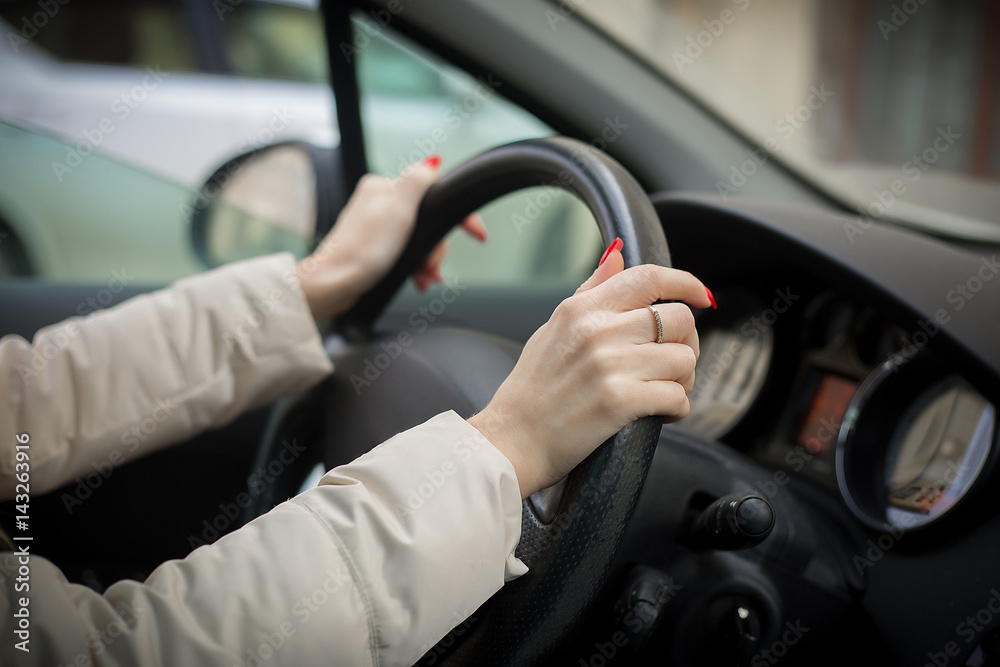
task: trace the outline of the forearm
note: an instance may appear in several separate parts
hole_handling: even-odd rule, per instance
[[[99,466],[114,465],[227,422],[244,410],[318,381],[332,370],[298,282],[290,254],[245,262],[180,281],[170,288],[139,297],[84,319],[74,318],[40,331],[31,344],[13,335],[0,340],[0,373],[8,389],[0,398],[0,422],[7,430],[4,439],[23,432],[31,436],[32,493],[44,492]],[[0,449],[0,497],[10,497],[13,491],[14,451],[12,442]]]
[[[351,463],[330,471],[318,485],[211,545],[200,548],[183,560],[165,563],[143,584],[127,580],[114,585],[103,595],[66,583],[51,564],[37,558],[32,571],[30,594],[16,591],[13,576],[1,581],[0,627],[10,637],[16,598],[29,594],[34,641],[31,655],[20,654],[9,641],[0,646],[0,664],[72,664],[78,655],[93,655],[97,664],[162,665],[255,664],[272,656],[276,664],[410,665],[512,578],[527,570],[512,554],[520,536],[521,504],[512,466],[489,442],[454,413],[445,413],[392,439]],[[92,654],[89,637],[103,637]],[[111,625],[116,631],[99,634]],[[5,562],[11,572],[13,556]]]

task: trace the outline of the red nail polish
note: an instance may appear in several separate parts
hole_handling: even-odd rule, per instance
[[[716,301],[713,294],[710,289],[706,286],[706,291],[712,307],[713,309],[717,309],[717,306]]]
[[[437,168],[441,165],[442,157],[438,154],[433,154],[426,157],[423,161],[426,165]]]
[[[599,263],[599,266],[603,265],[607,258],[612,252],[616,250],[620,251],[623,246],[623,241],[618,236],[613,242],[607,249],[604,253]]]

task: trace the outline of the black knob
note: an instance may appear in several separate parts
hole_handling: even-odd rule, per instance
[[[697,548],[705,549],[732,550],[751,548],[763,541],[770,533],[774,524],[774,512],[769,502],[763,497],[754,493],[744,494],[738,493],[721,497],[707,506],[695,520],[691,528],[688,542]]]

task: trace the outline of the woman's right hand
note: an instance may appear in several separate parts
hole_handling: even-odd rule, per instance
[[[485,409],[468,420],[513,463],[523,498],[558,481],[612,435],[634,420],[654,414],[672,422],[689,414],[688,393],[693,389],[695,364],[700,350],[693,314],[687,304],[702,308],[714,305],[704,284],[687,272],[651,265],[637,266],[624,271],[621,253],[613,248],[592,276],[570,297],[563,301],[544,325],[528,340],[514,369]],[[680,302],[654,305],[662,317],[664,342],[658,344],[656,321],[647,306],[663,299]]]

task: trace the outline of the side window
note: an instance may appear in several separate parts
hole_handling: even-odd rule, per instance
[[[333,96],[328,84],[325,38],[315,1],[202,0],[91,0],[45,4],[45,10],[36,2],[0,3],[0,199],[0,276],[86,283],[108,281],[112,271],[126,272],[138,284],[162,284],[207,268],[194,249],[191,227],[192,202],[207,179],[232,158],[272,143],[303,141],[328,149],[337,143]],[[270,219],[257,218],[239,224],[264,252],[289,249],[288,241]],[[242,219],[255,215],[233,210]]]
[[[517,140],[554,135],[553,129],[503,97],[505,83],[492,74],[478,79],[436,57],[391,30],[374,25],[369,18],[359,14],[356,21],[356,52],[363,121],[370,170],[391,177],[432,153],[441,154],[445,171],[488,149]],[[445,272],[468,284],[506,286],[576,284],[592,270],[602,242],[592,215],[577,198],[554,186],[519,191],[494,202],[481,211],[490,236],[485,248],[458,231],[451,233]]]

